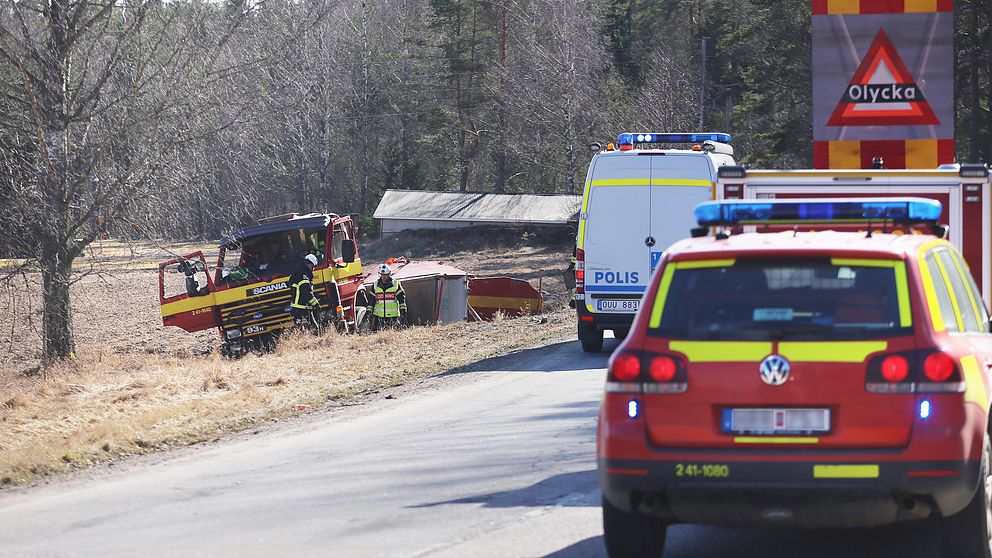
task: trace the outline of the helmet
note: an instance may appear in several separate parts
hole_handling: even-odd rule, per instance
[[[390,267],[386,264],[382,264],[379,269],[379,274],[384,275],[391,275],[392,271]]]
[[[318,260],[316,256],[313,254],[308,254],[303,258],[313,266],[315,266],[318,264]]]

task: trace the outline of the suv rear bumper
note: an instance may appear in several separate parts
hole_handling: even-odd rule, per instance
[[[735,526],[846,527],[866,527],[956,513],[967,505],[977,487],[980,465],[979,461],[925,462],[887,462],[867,464],[838,465],[823,461],[690,463],[670,461],[599,460],[599,477],[604,496],[613,505],[628,512],[638,512],[662,517],[672,522]]]

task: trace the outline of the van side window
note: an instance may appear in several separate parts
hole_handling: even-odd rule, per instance
[[[930,285],[934,290],[938,304],[938,310],[948,332],[957,332],[961,331],[957,319],[952,300],[946,285],[945,278],[937,264],[936,256],[932,251],[926,255],[921,264],[925,265],[930,274]],[[931,307],[931,311],[936,310]]]
[[[953,293],[961,313],[964,324],[964,331],[978,333],[984,332],[984,310],[979,308],[983,304],[980,297],[975,298],[968,285],[968,280],[963,276],[970,276],[966,266],[962,265],[960,261],[956,259],[956,254],[950,250],[940,250],[936,254],[944,270],[949,277]]]

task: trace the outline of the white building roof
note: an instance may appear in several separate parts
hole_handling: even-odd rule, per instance
[[[534,224],[563,224],[577,220],[581,205],[582,196],[559,195],[507,194],[387,190],[374,213],[375,219],[434,220]]]

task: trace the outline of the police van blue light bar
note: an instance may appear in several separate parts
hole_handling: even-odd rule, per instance
[[[940,201],[922,198],[881,198],[837,199],[750,200],[704,202],[695,207],[695,217],[700,227],[731,226],[750,224],[763,224],[786,223],[792,224],[811,223],[865,223],[875,221],[885,221],[903,224],[924,223],[936,223],[943,211]]]
[[[731,138],[730,134],[722,133],[621,133],[618,138],[618,145],[631,145],[657,143],[691,143],[696,144],[708,141],[727,143],[731,143]]]

